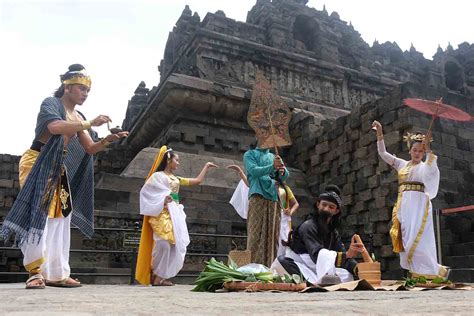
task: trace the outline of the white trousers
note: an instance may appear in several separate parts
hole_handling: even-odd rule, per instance
[[[341,268],[336,268],[335,263],[337,252],[325,249],[321,249],[318,255],[317,263],[314,263],[308,254],[297,254],[287,247],[285,256],[293,259],[295,263],[298,267],[306,280],[313,284],[319,284],[322,278],[326,275],[338,275],[343,283],[353,281],[353,277],[351,273],[345,269]],[[275,271],[280,275],[285,273],[285,271],[277,259],[273,262],[271,269]]]
[[[176,276],[182,268],[184,264],[186,250],[184,250],[184,253],[180,253],[175,245],[169,243],[169,241],[162,239],[155,234],[153,234],[154,241],[154,245],[152,253],[152,267],[153,273],[159,277],[164,279],[168,279]]]
[[[70,246],[70,226],[71,216],[64,218],[48,218],[46,224],[45,229],[39,243],[32,239],[24,242],[21,248],[24,257],[23,263],[27,271],[40,267],[42,275],[49,281],[62,281],[70,276],[69,256]]]
[[[291,216],[287,215],[282,211],[281,213],[280,226],[280,233],[278,241],[279,241],[279,245],[277,253],[277,257],[283,255],[285,255],[286,249],[287,247],[282,244],[283,239],[286,243],[288,240],[288,235],[291,229]]]

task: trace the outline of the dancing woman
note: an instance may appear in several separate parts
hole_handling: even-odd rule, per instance
[[[374,121],[372,125],[377,131],[377,146],[380,157],[397,171],[399,184],[398,196],[392,214],[392,226],[390,232],[394,251],[399,253],[401,267],[409,271],[413,277],[424,276],[428,278],[447,277],[447,269],[437,262],[431,200],[437,196],[440,178],[440,174],[437,164],[437,158],[430,149],[430,135],[414,134],[409,133],[403,138],[407,143],[411,159],[407,161],[396,157],[386,151],[383,136],[382,126],[378,121]],[[426,161],[422,160],[426,153]]]
[[[209,168],[217,168],[215,164],[207,162],[197,178],[181,178],[174,174],[180,164],[179,155],[170,148],[162,146],[151,169],[146,182],[140,192],[140,214],[144,215],[136,272],[136,280],[143,285],[168,286],[175,285],[168,279],[177,275],[183,266],[187,247],[190,242],[183,205],[179,204],[179,192],[180,186],[186,186],[199,185],[204,179]]]

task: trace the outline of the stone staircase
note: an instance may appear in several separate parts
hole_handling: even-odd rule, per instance
[[[449,230],[441,230],[443,249],[443,264],[452,268],[449,278],[453,281],[458,282],[465,282],[474,283],[474,212],[466,212],[453,215],[449,215],[444,218],[445,225]]]

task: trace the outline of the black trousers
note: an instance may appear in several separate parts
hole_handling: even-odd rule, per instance
[[[283,255],[282,255],[277,258],[279,262],[286,271],[287,273],[291,275],[294,274],[301,275],[301,271],[292,258],[286,257]]]

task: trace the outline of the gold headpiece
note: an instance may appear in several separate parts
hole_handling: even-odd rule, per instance
[[[91,86],[91,79],[84,69],[80,71],[74,71],[67,73],[72,75],[72,77],[64,80],[61,82],[65,85],[72,84],[81,84],[87,86],[90,90]]]
[[[407,132],[407,135],[403,136],[403,141],[407,143],[407,146],[409,150],[410,148],[412,143],[415,142],[422,142],[425,140],[426,136],[426,135],[419,133],[413,133]],[[432,142],[433,140],[431,136],[429,141]]]

